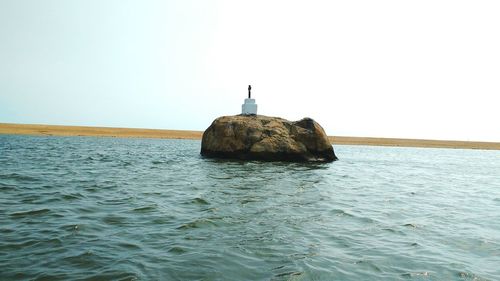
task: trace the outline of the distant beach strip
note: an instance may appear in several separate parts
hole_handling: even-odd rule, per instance
[[[131,138],[150,138],[173,139],[191,139],[196,140],[201,139],[203,132],[199,131],[151,129],[131,128],[98,127],[76,126],[47,125],[29,124],[20,124],[0,123],[0,134],[34,135],[57,136],[83,136],[106,137]],[[333,145],[357,145],[378,146],[411,147],[444,148],[467,149],[500,150],[500,142],[457,141],[449,140],[404,139],[396,138],[351,137],[343,136],[330,136],[329,138]]]

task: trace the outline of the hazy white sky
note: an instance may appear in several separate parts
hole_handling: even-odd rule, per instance
[[[0,122],[205,130],[217,116],[239,114],[248,84],[252,86],[261,114],[296,120],[308,116],[318,121],[330,135],[369,136],[500,141],[500,5],[499,1],[422,0],[418,1],[289,1],[267,0],[238,1],[72,0],[0,0]]]

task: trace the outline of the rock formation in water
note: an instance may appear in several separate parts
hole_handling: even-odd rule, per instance
[[[305,162],[309,161],[318,162],[329,162],[337,160],[332,146],[322,127],[312,119],[306,118],[296,122],[292,122],[281,118],[256,115],[239,115],[235,116],[225,116],[217,118],[203,134],[201,152],[203,156],[212,157],[251,160],[292,161]]]

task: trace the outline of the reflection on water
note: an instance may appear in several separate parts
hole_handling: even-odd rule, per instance
[[[500,209],[500,152],[488,151],[335,146],[340,161],[323,164],[304,164],[280,162],[250,162],[206,159],[199,156],[200,141],[61,137],[0,136],[0,280],[60,280],[92,278],[106,280],[391,280],[405,279],[426,280],[497,280],[500,275],[500,226],[497,222]]]

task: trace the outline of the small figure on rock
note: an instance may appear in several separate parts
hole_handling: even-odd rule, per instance
[[[252,99],[251,96],[251,85],[248,85],[248,97],[249,98],[245,99],[243,106],[242,104],[242,115],[246,115],[250,116],[257,115],[257,104],[255,103],[255,99]]]

